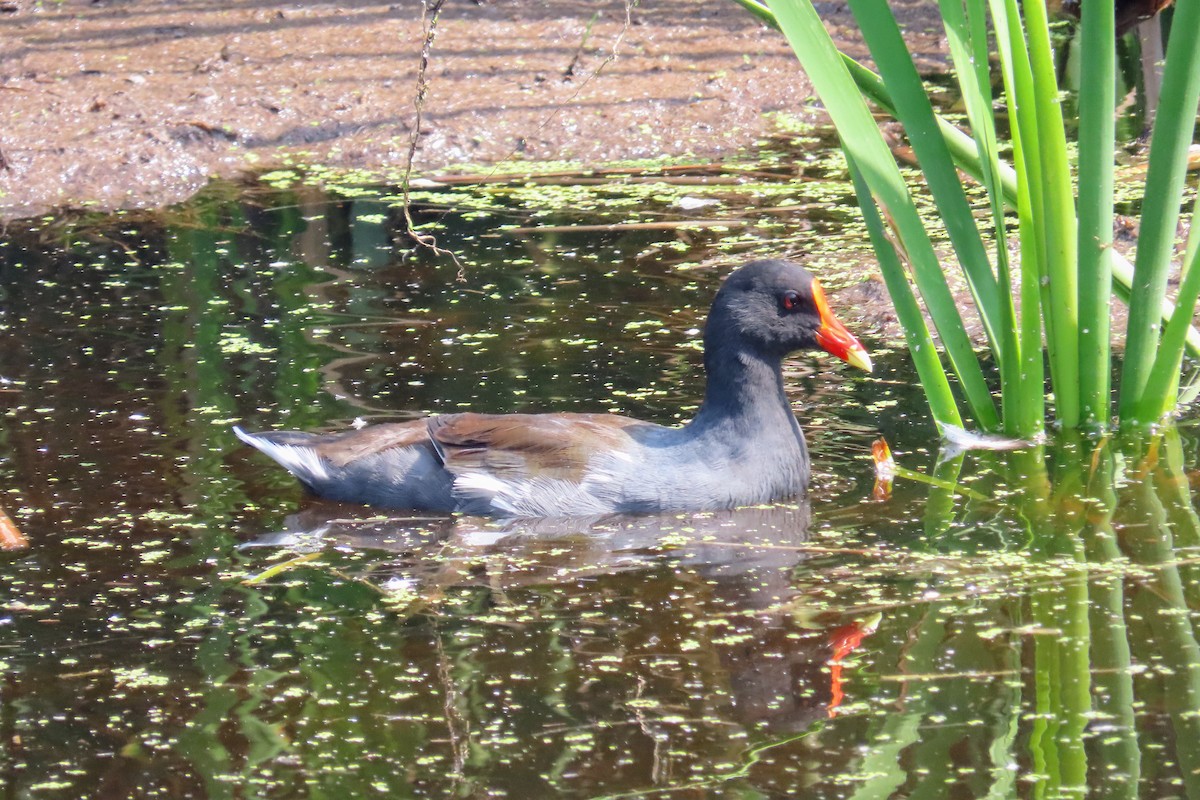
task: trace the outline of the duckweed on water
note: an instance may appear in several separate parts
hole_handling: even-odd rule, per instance
[[[32,545],[0,560],[0,727],[21,746],[0,748],[0,767],[18,792],[106,793],[153,796],[221,794],[231,784],[263,795],[593,797],[700,791],[740,796],[1079,796],[1079,775],[1123,775],[1142,797],[1170,797],[1193,762],[1192,697],[1183,684],[1194,652],[1200,539],[1185,466],[1196,463],[1195,427],[1069,459],[1070,442],[1029,453],[967,454],[937,463],[935,439],[903,353],[867,337],[878,373],[852,377],[818,356],[789,360],[785,379],[814,454],[813,503],[678,517],[531,522],[371,514],[307,503],[293,479],[237,445],[229,426],[335,428],[444,410],[610,410],[669,423],[698,404],[702,313],[729,261],[786,253],[831,266],[823,281],[840,287],[864,269],[846,255],[857,234],[836,178],[840,168],[807,151],[721,168],[740,182],[712,186],[615,180],[563,188],[525,181],[421,189],[421,203],[469,265],[463,285],[452,267],[413,249],[398,228],[393,191],[361,182],[327,196],[311,184],[366,179],[292,167],[244,195],[222,186],[162,218],[126,213],[114,225],[50,220],[17,246],[0,240],[0,321],[8,326],[0,373],[0,500]],[[742,227],[503,235],[501,224],[541,227],[686,218],[750,221]],[[937,482],[898,481],[886,502],[871,502],[870,442],[882,432],[905,465]],[[721,200],[683,210],[680,197]],[[793,182],[798,164],[819,180]]]

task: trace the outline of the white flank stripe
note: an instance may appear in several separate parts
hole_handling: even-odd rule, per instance
[[[466,472],[455,477],[454,486],[455,493],[466,498],[481,499],[488,502],[494,511],[509,514],[518,513],[505,495],[512,489],[509,484],[485,472]]]

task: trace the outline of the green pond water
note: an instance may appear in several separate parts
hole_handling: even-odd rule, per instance
[[[854,305],[838,309],[871,350],[878,369],[868,377],[820,354],[790,359],[785,377],[815,457],[811,502],[709,514],[541,522],[385,515],[308,500],[287,473],[237,442],[230,426],[324,428],[461,409],[614,411],[668,423],[688,417],[701,396],[699,328],[721,275],[754,255],[798,255],[838,288],[867,262],[863,238],[817,169],[800,185],[782,171],[745,170],[734,183],[603,181],[621,187],[506,184],[421,194],[419,214],[465,262],[462,282],[453,262],[410,248],[389,201],[292,185],[279,189],[219,187],[172,213],[13,225],[0,241],[0,504],[29,544],[0,555],[0,797],[169,797],[1200,798],[1200,530],[1191,491],[1200,439],[1191,423],[1131,442],[1059,441],[1026,451],[941,454],[906,354],[862,323]],[[898,480],[890,497],[874,499],[870,443],[884,434],[904,465],[938,481]],[[567,232],[566,225],[684,220],[724,224]]]

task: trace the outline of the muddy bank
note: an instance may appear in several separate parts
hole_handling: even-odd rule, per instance
[[[388,169],[403,163],[413,122],[416,73],[423,36],[420,3],[415,0],[322,2],[111,0],[53,3],[7,0],[0,4],[0,154],[0,219],[27,216],[60,206],[153,207],[184,199],[214,176],[230,177],[294,160],[349,168]],[[753,145],[772,126],[768,112],[806,113],[811,88],[782,38],[730,3],[683,0],[645,0],[626,16],[626,3],[576,0],[449,0],[440,24],[429,75],[431,82],[417,161],[418,170],[509,159],[603,161],[685,155],[712,158]],[[937,51],[936,17],[918,0],[905,13],[920,50]],[[828,6],[828,24],[851,50],[857,37],[845,7]]]

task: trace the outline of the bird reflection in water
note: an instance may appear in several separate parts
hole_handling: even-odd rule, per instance
[[[795,589],[793,578],[799,570],[821,569],[814,561],[826,549],[809,543],[809,503],[773,505],[702,513],[496,520],[490,518],[417,514],[370,516],[366,509],[317,501],[286,520],[286,531],[260,537],[242,547],[287,548],[309,564],[329,549],[381,554],[357,579],[368,582],[409,614],[438,613],[438,605],[452,590],[484,589],[500,604],[505,595],[524,590],[591,591],[614,576],[637,579],[621,587],[646,598],[635,614],[621,620],[623,662],[635,671],[645,670],[670,647],[680,612],[700,612],[711,635],[700,651],[718,658],[734,719],[770,734],[800,733],[832,715],[843,699],[849,659],[878,624],[879,616],[859,620],[829,609]],[[584,647],[582,636],[573,645]]]

